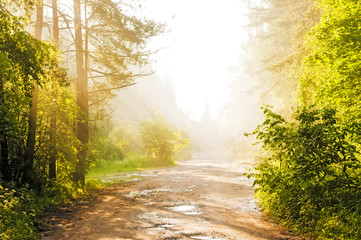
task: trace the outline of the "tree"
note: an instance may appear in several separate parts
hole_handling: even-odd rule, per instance
[[[332,1],[324,0],[320,0],[319,5],[322,15],[320,22],[308,35],[307,45],[309,52],[305,59],[303,67],[303,74],[300,79],[300,98],[303,106],[314,104],[321,106],[337,107],[339,112],[343,119],[356,118],[360,119],[360,110],[361,94],[360,96],[361,87],[359,78],[361,70],[360,64],[358,60],[361,56],[361,45],[359,40],[361,36],[359,29],[361,6],[358,1],[347,0],[343,0],[337,4]]]
[[[248,58],[245,61],[245,72],[256,82],[255,87],[260,92],[259,96],[262,103],[273,104],[283,111],[288,111],[290,105],[295,105],[297,94],[297,66],[299,66],[302,58],[299,54],[304,42],[304,35],[315,23],[317,19],[317,14],[311,1],[307,0],[299,0],[290,2],[286,0],[263,0],[259,1],[246,1],[250,10],[249,17],[250,22],[248,26],[249,32],[249,39],[245,46]]]
[[[4,166],[1,170],[4,181],[13,180],[28,180],[27,177],[32,169],[28,161],[24,163],[24,154],[23,149],[26,149],[23,145],[26,141],[23,137],[27,133],[27,128],[24,123],[29,113],[29,102],[35,83],[39,84],[44,81],[49,75],[55,54],[51,46],[33,38],[23,28],[18,18],[10,15],[4,7],[0,12],[0,51],[3,62],[1,72],[1,110],[2,119],[0,129],[2,135],[0,139],[1,143],[1,165]]]
[[[57,129],[57,115],[56,106],[52,106],[52,111],[51,124],[50,129],[51,127],[51,132],[50,141],[52,145],[51,155],[49,161],[49,178],[52,179],[56,179],[56,171],[57,149],[57,143],[56,139]],[[55,48],[59,49],[59,26],[58,13],[58,9],[57,0],[52,0],[52,4],[53,24],[53,40]],[[56,91],[55,95],[57,95],[58,91],[57,90],[58,86],[57,84],[55,89]]]
[[[0,119],[2,119],[0,123],[0,147],[1,149],[0,168],[2,180],[7,182],[11,180],[11,174],[9,170],[10,169],[9,164],[9,157],[8,136],[6,127],[9,123],[5,120],[7,115],[5,105],[6,107],[5,93],[4,84],[6,76],[5,75],[6,72],[11,69],[11,65],[9,60],[6,55],[1,52],[0,55],[0,64],[1,62],[0,69],[0,100],[1,112]]]
[[[37,110],[39,90],[39,86],[35,82],[34,86],[34,90],[32,92],[32,102],[30,106],[29,117],[29,124],[27,140],[27,144],[25,154],[25,169],[23,181],[28,183],[32,183],[32,175],[34,163],[34,158],[36,135],[36,130],[37,126],[36,122],[37,118]],[[35,39],[41,40],[43,25],[43,3],[41,0],[38,4],[36,11],[35,35]]]
[[[79,184],[84,184],[85,182],[86,161],[87,151],[87,145],[89,141],[89,132],[88,119],[89,115],[88,98],[88,81],[86,73],[84,66],[84,56],[82,36],[81,6],[80,0],[74,0],[74,16],[75,36],[76,58],[76,77],[77,75],[76,83],[77,99],[77,103],[80,109],[79,115],[78,117],[76,133],[77,137],[81,143],[81,148],[78,153],[78,162],[76,170],[74,174],[74,181]]]
[[[126,87],[134,84],[134,77],[144,75],[142,74],[134,74],[130,68],[137,65],[140,66],[147,63],[147,57],[150,53],[144,49],[147,39],[159,33],[163,27],[151,21],[137,18],[133,16],[129,16],[124,9],[127,5],[115,1],[109,0],[100,2],[89,0],[85,2],[85,51],[83,51],[81,9],[79,0],[74,0],[74,15],[76,56],[77,81],[77,101],[81,111],[77,125],[77,137],[82,143],[82,147],[79,153],[78,168],[74,175],[75,181],[80,183],[84,182],[86,163],[86,148],[89,141],[89,120],[95,120],[90,118],[89,113],[89,106],[93,106],[93,113],[97,106],[100,114],[93,114],[95,119],[100,119],[108,115],[104,110],[105,103],[113,96],[112,91],[118,89]],[[91,77],[92,81],[91,89],[88,93],[88,73]]]

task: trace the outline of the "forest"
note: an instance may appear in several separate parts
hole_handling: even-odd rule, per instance
[[[47,210],[99,195],[102,190],[116,182],[102,181],[100,176],[176,166],[178,160],[192,159],[193,152],[210,151],[224,151],[240,161],[250,159],[255,167],[244,174],[253,181],[258,206],[269,219],[297,234],[312,239],[361,239],[361,113],[361,83],[360,79],[361,69],[361,2],[354,0],[277,0],[239,0],[247,9],[247,40],[242,46],[245,53],[231,69],[234,79],[230,86],[229,101],[223,110],[221,120],[214,119],[207,104],[199,121],[192,119],[178,107],[171,85],[157,79],[156,70],[152,68],[152,57],[161,50],[149,48],[152,40],[171,31],[165,22],[158,22],[142,15],[142,4],[148,1],[126,0],[58,0],[0,0],[0,239],[41,239],[40,233],[47,227],[42,218]],[[114,103],[121,100],[116,113]],[[246,82],[251,82],[250,87],[245,89]]]

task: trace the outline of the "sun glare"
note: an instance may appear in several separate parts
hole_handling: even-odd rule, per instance
[[[199,120],[207,104],[213,116],[217,117],[228,98],[230,89],[228,88],[232,77],[229,71],[229,67],[237,62],[242,52],[242,44],[248,39],[244,26],[246,22],[245,9],[238,0],[223,1],[219,0],[176,0],[172,1],[166,0],[147,0],[146,14],[154,20],[166,22],[171,32],[163,35],[152,42],[154,48],[166,47],[156,55],[157,63],[155,67],[159,75],[166,80],[170,79],[174,84],[177,104],[194,119]]]

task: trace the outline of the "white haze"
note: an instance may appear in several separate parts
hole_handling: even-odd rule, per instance
[[[173,82],[177,104],[193,119],[201,120],[202,113],[208,104],[211,114],[215,118],[220,118],[222,110],[226,105],[231,91],[229,87],[232,79],[232,75],[229,70],[230,66],[236,63],[242,52],[242,45],[247,41],[247,33],[243,26],[248,22],[245,14],[246,8],[237,0],[224,1],[220,0],[147,0],[144,10],[148,17],[157,21],[166,23],[170,32],[154,39],[151,43],[151,48],[155,49],[162,48],[160,52],[152,57],[156,61],[153,65],[162,80]]]
[[[124,121],[138,122],[148,116],[150,111],[155,110],[163,115],[174,125],[181,128],[186,128],[192,139],[196,150],[223,150],[226,144],[231,145],[242,140],[243,132],[251,132],[259,122],[259,96],[252,78],[246,75],[242,65],[247,54],[246,43],[249,36],[246,29],[247,21],[247,9],[239,0],[146,0],[142,14],[156,21],[166,23],[168,32],[157,37],[150,42],[151,50],[161,49],[158,53],[153,55],[151,67],[156,71],[155,75],[137,80],[137,85],[119,91],[119,95],[114,102],[117,108],[113,118]]]

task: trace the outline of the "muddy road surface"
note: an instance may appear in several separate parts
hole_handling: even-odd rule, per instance
[[[193,160],[182,162],[176,167],[158,170],[153,170],[142,173],[144,178],[134,181],[120,184],[103,196],[97,202],[79,210],[66,222],[60,223],[51,231],[44,233],[43,239],[48,240],[62,239],[81,240],[114,240],[121,239],[144,240],[180,240],[186,239],[225,240],[242,239],[246,240],[271,239],[303,239],[292,235],[284,229],[264,219],[263,215],[258,211],[255,199],[253,198],[252,181],[242,175],[252,166],[246,162],[241,163],[228,160],[225,156],[215,153],[197,153]]]

